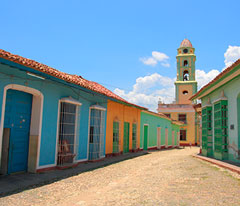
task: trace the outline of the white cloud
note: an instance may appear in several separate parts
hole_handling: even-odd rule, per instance
[[[170,58],[165,54],[157,51],[153,51],[152,54],[153,58],[154,58],[159,61],[161,62],[166,60]]]
[[[225,59],[224,62],[226,67],[230,66],[232,64],[238,59],[240,58],[240,47],[238,46],[229,46],[225,53],[224,54]]]
[[[157,64],[157,60],[151,57],[147,58],[140,58],[140,62],[141,60],[145,65],[149,65],[154,66]]]
[[[156,51],[153,51],[152,53],[152,57],[144,57],[140,58],[140,61],[144,63],[145,65],[149,65],[154,66],[159,62],[161,62],[161,65],[165,67],[170,67],[170,65],[167,60],[170,58],[164,53]]]
[[[201,70],[196,70],[196,80],[198,83],[198,89],[200,89],[210,81],[216,77],[220,72],[217,70],[214,69],[212,70],[207,73],[205,71]]]
[[[116,94],[127,100],[132,103],[140,105],[148,108],[151,110],[156,112],[157,107],[159,98],[166,103],[171,103],[174,99],[175,94],[174,81],[176,80],[168,77],[161,76],[161,75],[157,73],[154,73],[154,74],[142,77],[137,78],[132,90],[133,91],[127,92],[126,91],[116,88],[114,91]]]
[[[208,83],[217,76],[220,72],[217,70],[213,69],[207,73],[205,71],[201,70],[196,70],[196,81],[198,82],[198,86],[199,90],[201,88]],[[224,59],[225,66],[223,69],[223,70],[230,66],[237,60],[240,58],[240,46],[230,46],[229,44],[229,46],[224,54],[225,61]]]

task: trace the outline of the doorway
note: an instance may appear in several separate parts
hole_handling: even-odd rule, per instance
[[[8,143],[8,147],[7,168],[7,174],[24,171],[27,171],[28,167],[28,157],[29,145],[30,125],[31,121],[32,101],[32,96],[31,94],[20,91],[10,89],[7,91],[6,100],[5,113],[4,130],[9,129],[9,137],[5,136],[3,141]]]
[[[146,150],[148,149],[148,125],[144,125],[144,145],[143,149]]]

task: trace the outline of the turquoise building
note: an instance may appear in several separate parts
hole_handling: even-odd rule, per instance
[[[206,85],[198,92],[190,98],[193,100],[200,99],[202,103],[202,155],[215,158],[221,160],[226,160],[240,163],[240,59],[223,71],[214,79]]]
[[[179,146],[180,130],[180,125],[184,124],[183,123],[178,121],[175,121],[161,113],[156,113],[148,111],[143,111],[141,112],[140,129],[140,149],[146,150],[151,149],[155,149],[172,148],[177,147]]]
[[[125,101],[97,83],[85,79],[80,76],[67,74],[37,62],[0,50],[0,152],[0,164],[1,174],[8,174],[21,171],[36,172],[58,167],[65,167],[85,161],[99,159],[105,157],[105,144],[106,124],[107,100],[120,101]]]

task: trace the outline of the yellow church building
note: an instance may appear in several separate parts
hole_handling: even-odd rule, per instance
[[[181,42],[180,46],[177,50],[178,53],[176,57],[177,61],[177,78],[175,82],[175,101],[171,104],[165,104],[159,101],[158,106],[158,112],[163,113],[167,116],[175,120],[181,121],[184,123],[180,129],[180,145],[184,146],[193,145],[199,145],[199,112],[196,111],[196,106],[190,99],[197,91],[197,82],[195,79],[195,64],[196,60],[195,51],[191,43],[188,39],[185,39]]]

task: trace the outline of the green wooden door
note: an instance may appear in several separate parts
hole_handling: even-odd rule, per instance
[[[124,122],[124,134],[123,149],[123,153],[125,153],[129,152],[129,123],[128,122]]]
[[[148,149],[148,125],[144,125],[144,145],[143,149],[146,150]]]

